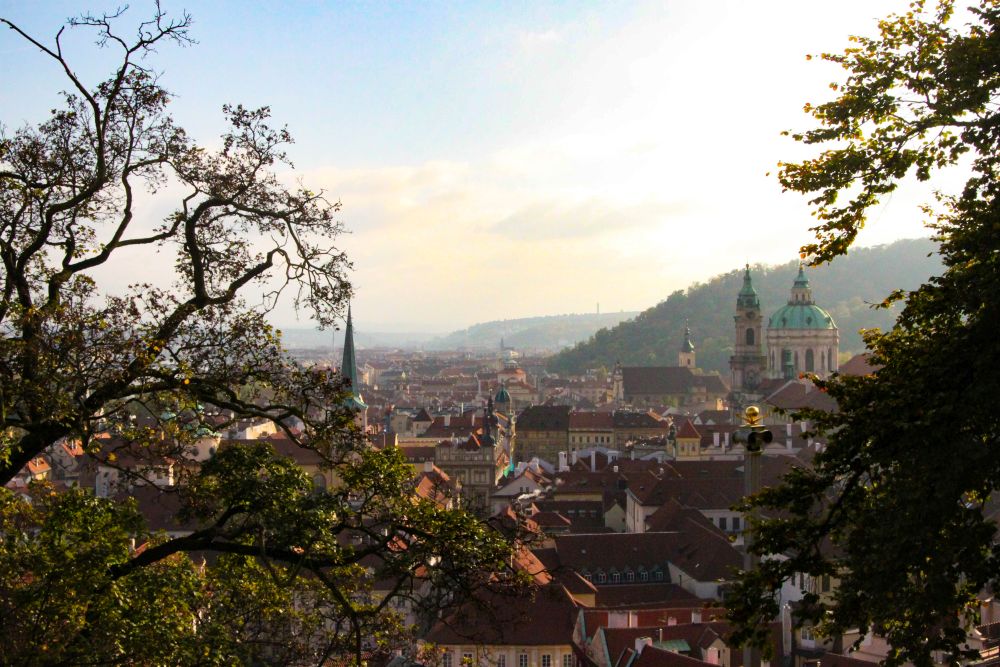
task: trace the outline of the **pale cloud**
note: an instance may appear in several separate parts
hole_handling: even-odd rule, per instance
[[[533,241],[551,239],[580,239],[618,235],[623,233],[652,229],[665,223],[672,216],[677,216],[689,210],[684,202],[647,202],[628,204],[616,204],[598,199],[593,199],[580,203],[571,203],[548,201],[531,203],[487,228],[491,234],[526,241]]]
[[[804,59],[805,52],[842,47],[852,26],[833,26],[837,41],[817,40],[801,23],[814,18],[797,3],[785,3],[781,11],[762,12],[759,5],[731,3],[710,22],[698,6],[679,4],[653,6],[636,19],[608,32],[583,22],[515,33],[506,74],[532,78],[532,124],[517,117],[519,131],[488,151],[463,153],[463,159],[443,159],[374,168],[326,167],[305,175],[344,202],[344,220],[353,232],[342,243],[356,264],[357,310],[373,321],[425,322],[434,328],[465,326],[476,321],[561,312],[591,311],[599,301],[604,311],[642,309],[691,284],[750,262],[782,262],[797,256],[799,246],[811,240],[809,209],[802,197],[783,194],[771,173],[777,161],[792,159],[801,148],[779,136],[780,130],[809,124],[801,112],[803,102],[828,97],[825,85],[837,73]],[[921,234],[908,198],[879,209],[876,241]]]

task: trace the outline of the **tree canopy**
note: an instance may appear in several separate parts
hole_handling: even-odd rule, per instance
[[[296,364],[284,351],[265,314],[286,291],[321,324],[332,325],[350,296],[349,261],[337,247],[339,204],[301,185],[285,186],[289,131],[269,125],[269,110],[225,106],[229,129],[215,151],[198,145],[166,112],[171,97],[149,65],[156,48],[189,42],[190,16],[170,17],[157,6],[153,17],[126,33],[124,12],[74,18],[51,42],[36,38],[3,17],[8,36],[34,47],[66,77],[62,103],[42,123],[0,131],[0,483],[8,486],[38,455],[66,443],[79,444],[94,464],[118,472],[123,486],[163,492],[156,504],[173,507],[190,530],[174,535],[153,529],[130,496],[106,497],[40,484],[0,492],[0,661],[11,664],[303,662],[387,650],[405,642],[405,612],[426,618],[474,588],[517,584],[509,568],[513,540],[436,497],[415,495],[412,469],[397,451],[369,448],[344,401],[344,382],[338,375]],[[273,421],[289,444],[309,451],[335,481],[320,492],[301,469],[266,443],[224,444],[204,458],[196,455],[203,438],[247,418]],[[78,74],[61,43],[65,29],[92,31],[100,45],[119,54],[108,79],[91,85]],[[155,248],[177,277],[169,288],[136,281],[122,292],[127,254],[143,246]],[[138,213],[142,197],[178,195],[167,217],[152,222]],[[154,472],[170,464],[176,470],[174,484],[153,484]]]
[[[843,67],[845,79],[830,85],[837,94],[831,101],[807,108],[818,125],[793,137],[822,151],[809,161],[782,165],[779,177],[784,188],[809,195],[818,221],[816,242],[804,249],[818,263],[846,253],[871,208],[909,176],[930,183],[942,168],[967,169],[965,184],[958,192],[935,192],[933,204],[922,209],[940,247],[945,270],[914,291],[890,294],[885,303],[901,301],[902,311],[890,331],[869,333],[866,339],[876,371],[867,377],[838,378],[816,383],[840,404],[837,413],[803,413],[830,442],[809,470],[796,470],[780,486],[764,490],[749,504],[757,513],[755,550],[759,555],[782,554],[787,559],[765,558],[757,570],[745,574],[732,596],[732,617],[742,624],[741,638],[757,638],[776,611],[775,591],[795,573],[836,576],[840,583],[830,600],[807,594],[800,617],[832,635],[853,627],[885,637],[893,647],[887,662],[929,665],[937,651],[954,662],[963,656],[967,629],[978,619],[977,594],[1000,584],[1000,553],[996,533],[997,486],[1000,481],[1000,427],[994,402],[1000,388],[1000,339],[996,334],[1000,318],[1000,37],[1000,2],[984,0],[966,10],[944,0],[931,7],[915,1],[907,12],[881,20],[875,37],[852,37],[853,46],[842,53],[821,56]]]

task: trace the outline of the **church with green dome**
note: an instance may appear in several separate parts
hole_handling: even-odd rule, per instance
[[[765,378],[793,379],[804,373],[814,374],[824,379],[838,370],[839,331],[831,315],[815,303],[804,266],[800,264],[798,274],[793,283],[788,302],[776,310],[766,321],[766,329],[761,336],[765,322],[761,316],[758,295],[752,284],[749,265],[746,268],[743,287],[737,299],[735,352],[730,362],[734,395],[753,393]]]
[[[799,271],[791,289],[789,301],[773,313],[768,321],[766,336],[768,375],[775,378],[787,378],[796,377],[801,373],[812,373],[822,378],[826,378],[838,369],[839,332],[835,322],[829,313],[815,303],[804,266],[800,264]]]

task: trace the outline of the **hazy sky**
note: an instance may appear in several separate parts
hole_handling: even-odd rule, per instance
[[[275,119],[288,124],[297,142],[289,151],[305,184],[340,200],[349,234],[335,241],[353,258],[354,314],[368,330],[448,330],[491,319],[574,312],[636,310],[652,306],[673,291],[749,262],[783,262],[796,257],[812,219],[802,197],[782,193],[772,173],[777,162],[806,155],[779,131],[809,126],[802,105],[827,99],[838,70],[805,54],[845,48],[848,34],[873,34],[876,18],[907,7],[904,1],[528,2],[162,2],[167,12],[191,12],[197,44],[184,49],[164,46],[153,62],[177,97],[171,113],[195,138],[209,145],[222,130],[221,104],[271,105]],[[0,119],[9,127],[37,121],[56,101],[57,71],[5,30],[0,35]],[[865,246],[925,234],[914,205],[930,196],[903,190],[877,212],[860,239]],[[0,1],[0,13],[38,35],[51,36],[64,19],[84,9],[109,10],[117,3]],[[104,72],[87,42],[68,43],[95,83]],[[127,280],[145,280],[146,258],[135,255]],[[146,2],[134,0],[129,17],[146,17]],[[297,323],[285,307],[275,317],[283,327]],[[160,215],[152,202],[146,213]]]

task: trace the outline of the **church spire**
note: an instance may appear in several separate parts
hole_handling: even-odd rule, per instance
[[[350,407],[356,410],[363,410],[367,408],[361,396],[358,378],[351,307],[349,303],[344,345],[343,356],[341,367],[341,376],[349,380],[351,396],[346,400]]]
[[[759,309],[760,307],[758,294],[752,284],[749,264],[746,264],[745,269],[742,288],[738,296],[737,308],[742,309]]]
[[[695,350],[693,343],[691,340],[691,331],[689,325],[686,323],[684,338],[681,348],[681,352],[694,352]]]

